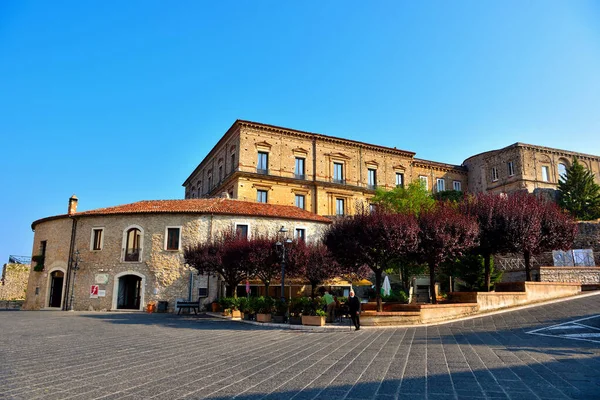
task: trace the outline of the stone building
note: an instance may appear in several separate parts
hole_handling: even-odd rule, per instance
[[[293,205],[319,215],[337,215],[352,214],[356,202],[367,202],[373,196],[378,186],[388,190],[420,179],[430,191],[467,190],[467,171],[465,167],[418,159],[413,152],[319,134],[246,121],[237,120],[183,183],[186,199],[208,197],[225,191],[233,198],[272,204]]]
[[[234,229],[242,235],[275,234],[284,226],[291,235],[302,235],[307,240],[318,239],[331,220],[296,207],[232,200],[227,198],[142,201],[135,203],[81,212],[76,211],[78,199],[74,196],[69,200],[68,213],[36,220],[32,225],[34,232],[33,255],[37,265],[43,265],[42,272],[31,268],[24,309],[54,308],[59,309],[70,309],[70,295],[74,292],[74,310],[143,310],[149,301],[167,301],[171,310],[177,298],[201,300],[205,305],[216,298],[222,288],[222,283],[216,277],[200,276],[184,263],[183,250],[187,245],[207,241],[223,230]]]
[[[507,147],[497,150],[493,150],[469,157],[462,163],[468,169],[468,187],[470,192],[484,192],[507,193],[520,190],[528,190],[529,192],[549,190],[556,190],[561,176],[565,174],[566,170],[572,163],[574,156],[578,159],[580,163],[594,174],[597,183],[600,183],[600,156],[589,155],[570,151],[520,143],[516,143]]]

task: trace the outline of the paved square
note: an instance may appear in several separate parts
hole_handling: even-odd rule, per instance
[[[0,399],[239,399],[244,400],[273,399],[373,399],[600,399],[600,342],[589,340],[573,340],[566,334],[599,332],[600,294],[567,301],[430,327],[367,329],[359,331],[309,332],[260,327],[231,321],[162,314],[116,313],[22,312],[0,311]]]

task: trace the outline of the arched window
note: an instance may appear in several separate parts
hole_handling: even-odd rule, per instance
[[[125,256],[124,261],[131,261],[135,262],[140,261],[141,249],[141,231],[136,228],[130,228],[126,233],[126,237]]]
[[[562,163],[562,162],[558,164],[558,175],[559,181],[564,181],[566,177],[567,167],[564,163]]]

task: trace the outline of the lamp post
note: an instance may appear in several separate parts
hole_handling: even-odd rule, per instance
[[[282,267],[281,274],[281,300],[285,302],[285,266],[286,262],[285,253],[286,249],[285,248],[285,244],[288,243],[288,244],[292,242],[292,240],[288,238],[289,239],[283,239],[283,241],[277,241],[276,246],[281,248],[281,269]],[[289,231],[283,226],[279,229],[279,233],[285,234]]]
[[[74,311],[74,289],[76,273],[78,271],[79,267],[79,262],[81,261],[80,257],[80,253],[77,249],[74,254],[74,257],[71,261],[75,263],[72,265],[73,275],[73,279],[71,291],[70,307],[70,311]]]

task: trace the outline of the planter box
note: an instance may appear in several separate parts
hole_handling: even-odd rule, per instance
[[[237,310],[232,310],[232,312],[231,314],[232,318],[241,319],[242,315],[241,316],[241,311]]]
[[[285,316],[281,316],[275,315],[272,317],[272,321],[275,323],[284,323],[285,321]]]
[[[304,316],[303,314],[302,319],[302,325],[317,326],[324,326],[326,317],[324,316]]]
[[[272,317],[271,314],[256,314],[256,318],[257,322],[260,322],[267,323],[271,322]]]
[[[289,317],[289,321],[290,325],[302,325],[302,318],[300,317]]]
[[[246,313],[242,313],[242,316],[244,320],[254,320],[254,316],[255,314]]]
[[[220,307],[219,303],[215,302],[214,302],[212,303],[211,304],[211,308],[212,312],[218,312],[220,311]]]

